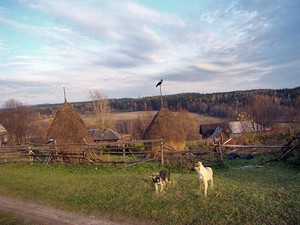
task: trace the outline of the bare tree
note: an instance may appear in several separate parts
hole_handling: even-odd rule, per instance
[[[0,112],[0,122],[7,130],[9,134],[10,140],[12,143],[19,144],[23,144],[28,142],[30,134],[30,129],[37,116],[36,112],[32,109],[31,108],[26,106],[21,102],[17,100],[13,99],[9,99],[4,103],[3,107]]]
[[[271,97],[270,97],[266,95],[256,95],[251,98],[249,108],[248,110],[254,120],[259,123],[263,126],[266,127],[272,125],[276,119],[277,113],[276,105],[275,104]]]
[[[96,90],[89,92],[93,103],[93,106],[96,117],[97,125],[98,128],[105,129],[113,128],[114,126],[114,122],[111,116],[111,110],[109,102],[106,96],[100,92]]]
[[[139,115],[137,119],[136,118],[135,127],[135,131],[131,132],[133,133],[133,137],[138,138],[136,139],[141,139],[146,129],[149,125],[151,122],[153,118],[153,114],[152,116],[151,113],[144,113],[140,115]]]
[[[6,109],[11,109],[24,106],[24,105],[21,101],[14,99],[9,99],[3,104],[3,108]]]

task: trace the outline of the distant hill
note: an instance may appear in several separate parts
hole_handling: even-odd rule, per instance
[[[239,112],[245,111],[258,120],[259,114],[268,113],[270,119],[283,120],[292,120],[299,116],[300,100],[300,87],[295,88],[277,89],[264,89],[240,91],[223,92],[206,94],[194,93],[183,93],[163,96],[164,106],[172,110],[177,111],[184,108],[190,112],[223,118],[235,118]],[[109,99],[112,110],[116,112],[151,111],[160,110],[160,96],[151,96],[153,97],[133,98]],[[92,111],[92,103],[87,101],[88,102],[73,102],[74,107],[82,114]],[[53,109],[59,105],[57,104],[44,104],[32,106],[35,108],[42,114],[51,114]]]

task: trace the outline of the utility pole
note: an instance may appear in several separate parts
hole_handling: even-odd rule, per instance
[[[161,87],[163,80],[162,78],[157,84],[156,87],[158,87],[159,85],[160,89],[160,94],[161,104],[161,108],[163,108],[163,103],[162,92]]]
[[[64,102],[67,102],[66,94],[65,87],[63,87],[64,95]]]

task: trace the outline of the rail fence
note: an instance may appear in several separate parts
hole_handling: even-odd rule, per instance
[[[191,166],[199,160],[209,162],[217,160],[221,150],[222,158],[231,153],[236,152],[240,154],[263,155],[271,154],[284,146],[255,146],[233,145],[213,145],[209,148],[202,149],[198,148],[180,151],[171,149],[164,143],[162,139],[156,139],[154,140],[145,140],[121,142],[103,143],[79,145],[74,144],[54,145],[35,145],[13,146],[4,146],[0,147],[0,164],[9,163],[28,163],[32,164],[36,163],[43,164],[61,163],[68,164],[121,164],[128,166],[146,162],[158,162],[162,164],[169,164],[185,166]]]

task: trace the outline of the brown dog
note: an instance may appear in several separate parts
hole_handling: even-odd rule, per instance
[[[165,187],[167,182],[170,183],[171,183],[170,174],[170,172],[166,170],[163,170],[158,173],[150,175],[152,176],[152,180],[155,186],[155,190],[157,194],[159,191],[159,185],[160,187],[160,192],[162,192],[164,188]]]

